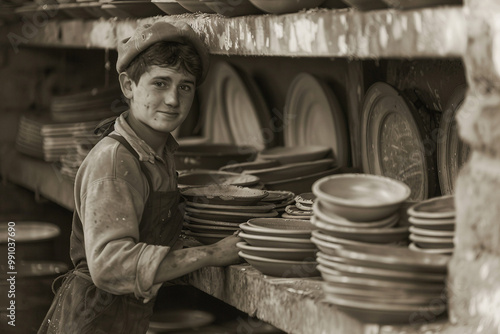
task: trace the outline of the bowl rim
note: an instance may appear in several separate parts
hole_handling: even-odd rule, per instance
[[[384,176],[378,175],[359,173],[346,173],[342,174],[339,174],[327,176],[316,181],[312,187],[312,192],[319,198],[334,204],[360,208],[383,208],[395,205],[403,202],[407,200],[411,194],[411,188],[403,182],[401,181]],[[386,203],[378,204],[366,204],[340,198],[327,193],[321,190],[321,185],[331,180],[340,179],[343,178],[361,178],[382,181],[386,183],[391,183],[405,190],[404,195],[400,198]]]

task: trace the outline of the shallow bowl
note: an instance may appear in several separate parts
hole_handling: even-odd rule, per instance
[[[332,152],[330,147],[322,146],[296,146],[292,147],[276,147],[268,149],[263,150],[259,152],[258,157],[265,160],[275,160],[279,161],[282,165],[301,162],[313,161],[325,158]]]
[[[323,178],[315,182],[312,187],[312,191],[322,203],[324,210],[324,214],[330,212],[339,216],[345,217],[349,220],[362,222],[379,220],[394,214],[405,200],[409,198],[411,191],[409,187],[404,183],[387,177],[367,174],[339,174]]]
[[[214,171],[209,170],[207,171],[199,170],[185,173],[179,176],[178,179],[179,188],[194,187],[206,186],[215,184],[220,185],[250,186],[259,183],[259,178],[255,176],[251,175],[246,175],[235,173],[224,172]]]
[[[320,272],[316,269],[317,263],[316,261],[300,261],[280,260],[256,256],[248,254],[240,250],[239,256],[243,258],[257,270],[266,275],[285,278],[290,277],[298,277],[302,278],[320,276]]]
[[[255,158],[256,152],[254,148],[250,146],[241,146],[229,144],[222,144],[200,143],[201,144],[187,145],[181,145],[174,155],[177,170],[188,169],[194,169],[198,168],[216,170],[228,164],[253,161]]]
[[[257,203],[269,194],[267,191],[245,187],[231,185],[217,184],[200,187],[186,188],[181,190],[181,194],[191,202],[221,205],[252,205]]]

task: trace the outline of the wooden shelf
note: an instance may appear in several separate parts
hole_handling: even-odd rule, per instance
[[[74,183],[64,177],[53,163],[49,163],[17,152],[13,146],[5,146],[1,148],[0,161],[0,170],[2,177],[9,181],[33,191],[36,197],[41,196],[71,211],[75,209],[74,202]]]
[[[2,41],[17,47],[21,45],[31,45],[57,47],[98,48],[115,49],[118,41],[131,35],[137,25],[158,20],[182,20],[190,24],[206,42],[212,54],[256,56],[319,57],[378,58],[449,58],[462,57],[466,48],[467,33],[466,28],[466,19],[462,6],[449,6],[406,11],[384,10],[362,12],[351,9],[330,10],[326,9],[318,9],[283,15],[259,15],[230,18],[211,14],[188,14],[173,16],[161,16],[135,20],[83,20],[49,21],[38,29],[37,33],[23,36],[23,24],[3,27]]]
[[[264,275],[248,264],[241,264],[224,268],[214,267],[207,267],[190,274],[187,280],[193,286],[247,313],[271,324],[288,333],[314,334],[319,333],[335,333],[406,334],[426,333],[431,334],[443,333],[450,326],[447,319],[436,321],[430,317],[427,323],[395,325],[387,326],[364,323],[351,317],[339,310],[335,306],[324,301],[324,295],[322,287],[323,281],[319,278],[276,278]]]

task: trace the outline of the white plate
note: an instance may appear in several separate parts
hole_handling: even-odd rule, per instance
[[[453,238],[455,235],[455,231],[446,231],[427,229],[423,228],[419,228],[415,226],[411,226],[409,229],[410,233],[411,233],[422,236],[435,237]]]
[[[332,261],[318,256],[317,259],[318,263],[338,271],[356,275],[360,277],[403,281],[420,282],[445,282],[447,275],[445,274],[428,273],[405,271],[393,270],[360,266],[361,265],[354,265]]]
[[[315,249],[316,247],[309,239],[297,238],[279,237],[271,236],[255,235],[242,232],[238,234],[242,238],[249,244],[253,246],[264,247],[287,248],[296,248]]]
[[[260,212],[235,212],[214,210],[202,209],[198,209],[187,206],[186,205],[185,209],[190,215],[197,218],[220,221],[239,222],[243,222],[249,219],[254,218],[270,218],[278,216],[278,212],[274,210],[267,212],[262,213]]]
[[[224,210],[234,212],[269,212],[275,208],[275,205],[271,203],[260,202],[253,205],[246,205],[242,206],[236,205],[229,205],[209,204],[186,201],[186,203],[189,207],[201,209],[218,210]]]
[[[321,201],[314,202],[313,209],[314,213],[321,221],[342,227],[361,228],[377,228],[390,227],[396,224],[399,220],[399,213],[396,213],[386,218],[377,221],[367,222],[359,222],[351,221],[344,217],[339,216],[332,213],[323,213]]]
[[[302,278],[319,276],[320,275],[316,268],[318,262],[312,261],[298,261],[280,260],[250,255],[240,250],[239,256],[245,259],[251,265],[262,273],[266,275],[285,278],[288,277],[297,277]]]
[[[408,238],[409,233],[407,225],[403,227],[383,228],[359,229],[355,228],[339,227],[320,221],[312,216],[311,223],[325,233],[335,237],[364,242],[375,243],[390,243],[405,240]]]
[[[420,218],[436,219],[449,218],[454,218],[456,212],[454,202],[454,195],[447,195],[449,196],[444,196],[432,198],[418,203],[412,206],[408,210],[408,214],[413,217]]]
[[[290,248],[262,247],[253,246],[245,242],[237,242],[237,247],[242,250],[245,254],[273,259],[296,261],[306,261],[315,262],[317,249]]]
[[[284,140],[285,146],[290,147],[305,145],[321,145],[330,147],[334,153],[338,166],[348,166],[350,149],[345,116],[335,95],[325,82],[308,73],[300,73],[294,79],[288,88],[286,98],[284,110],[284,116],[287,121],[284,125]]]
[[[275,228],[268,228],[257,226],[250,225],[247,223],[243,223],[238,226],[244,231],[249,234],[268,236],[284,237],[293,238],[309,239],[311,236],[311,229],[307,230],[286,229],[282,228],[281,229]]]
[[[200,224],[212,226],[219,226],[228,227],[239,228],[240,223],[236,223],[220,221],[210,220],[193,217],[187,214],[184,215],[184,220],[190,223],[195,223],[199,225]]]

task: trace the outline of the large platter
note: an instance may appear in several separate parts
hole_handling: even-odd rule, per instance
[[[405,182],[411,189],[410,200],[424,200],[434,193],[435,187],[436,172],[434,166],[433,149],[426,146],[430,139],[419,116],[411,103],[406,100],[396,89],[383,82],[377,82],[370,87],[365,95],[362,111],[361,148],[363,169],[365,173],[387,176]]]
[[[307,73],[301,73],[297,75],[288,88],[284,111],[285,125],[284,132],[284,141],[285,145],[290,147],[310,145],[328,146],[333,150],[338,166],[347,166],[349,163],[350,151],[350,147],[346,121],[344,113],[335,95],[325,82]]]

